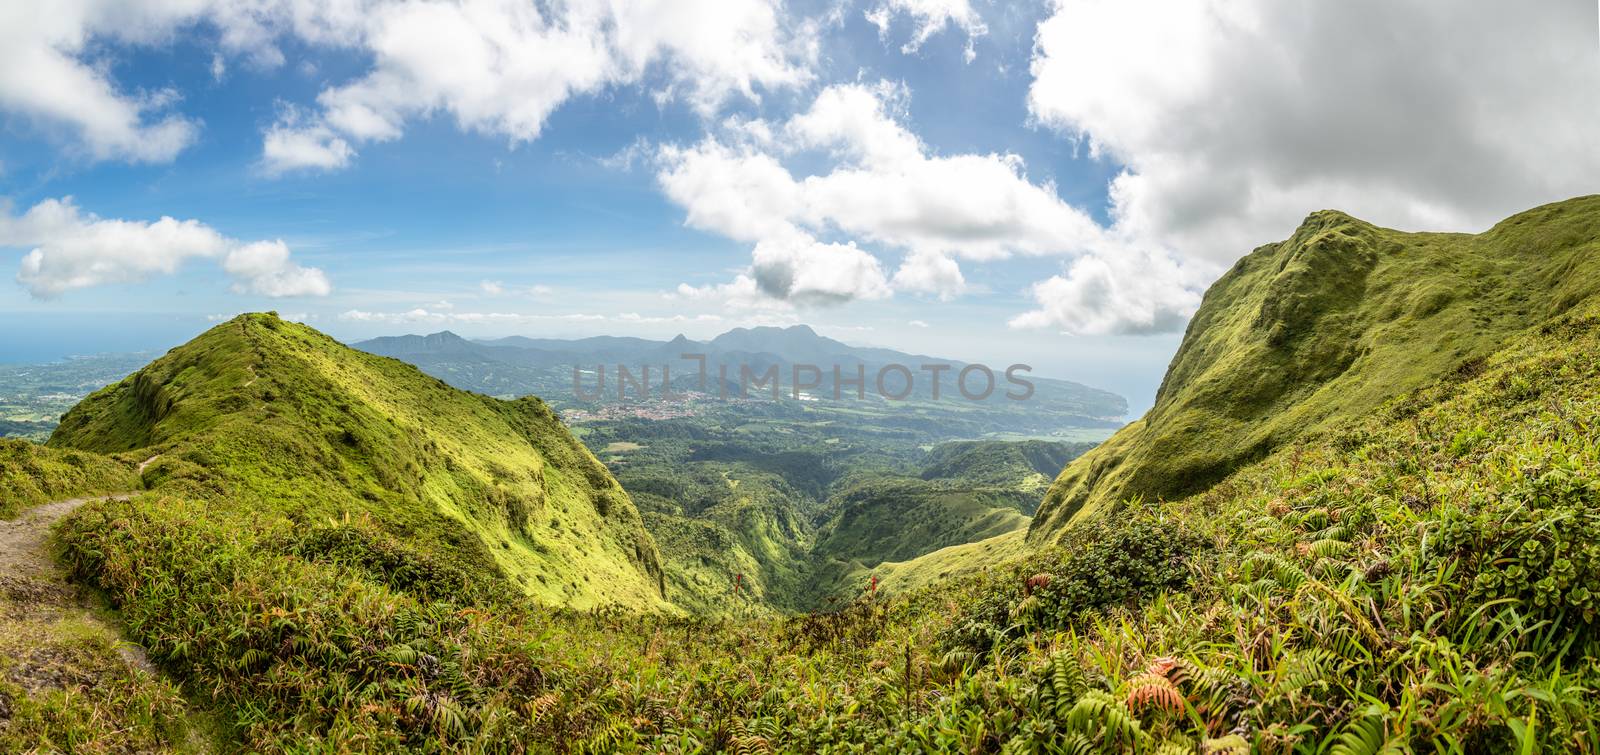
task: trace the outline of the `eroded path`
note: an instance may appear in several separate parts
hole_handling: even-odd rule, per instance
[[[111,499],[126,500],[135,493],[67,499],[30,508],[13,520],[0,520],[0,752],[19,746],[25,751],[207,751],[211,749],[191,725],[191,715],[177,688],[153,666],[142,648],[128,641],[117,617],[91,590],[70,583],[53,556],[50,535],[53,525],[86,503]]]
[[[23,512],[17,519],[6,521],[0,519],[0,578],[19,578],[42,581],[59,581],[64,585],[59,569],[52,559],[48,545],[50,528],[58,521],[85,503],[110,499],[126,500],[132,493],[103,496],[76,498],[40,505]]]

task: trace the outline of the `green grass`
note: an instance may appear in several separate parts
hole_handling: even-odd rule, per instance
[[[1008,490],[935,483],[915,478],[873,477],[846,487],[830,500],[831,515],[818,532],[815,552],[822,558],[843,560],[872,566],[883,561],[901,561],[948,546],[981,540],[1027,526],[1028,517],[1016,508],[1016,497]]]
[[[49,448],[21,439],[0,439],[0,519],[11,519],[30,507],[48,502],[83,496],[138,490],[140,485],[135,463],[127,457],[111,458],[92,453]]]
[[[1107,495],[1036,549],[1012,533],[883,565],[886,589],[826,614],[736,619],[691,618],[610,608],[581,612],[548,608],[474,576],[473,539],[453,549],[440,531],[407,536],[402,513],[428,510],[426,497],[375,500],[349,517],[297,518],[270,495],[295,484],[249,464],[206,466],[169,438],[169,468],[145,473],[158,493],[89,505],[63,523],[64,556],[77,576],[106,590],[132,632],[164,667],[220,705],[238,749],[266,751],[867,752],[1600,752],[1600,595],[1600,303],[1585,297],[1587,261],[1575,261],[1518,296],[1574,301],[1549,318],[1513,316],[1500,343],[1472,360],[1418,353],[1438,371],[1412,388],[1353,386],[1349,412],[1296,426],[1297,433],[1190,494],[1166,498]],[[748,511],[764,481],[717,463],[705,477],[706,506]],[[298,480],[349,468],[350,488],[334,477],[315,483],[338,502],[386,466],[294,454]],[[160,400],[186,384],[169,378],[141,398],[159,430],[185,403]],[[1466,300],[1430,295],[1395,315],[1437,317]],[[100,399],[80,427],[118,428],[116,402]],[[647,513],[703,500],[652,491]],[[310,426],[302,415],[280,429],[254,415],[257,435]],[[307,402],[304,382],[274,400]],[[1367,389],[1391,395],[1358,412]],[[1312,379],[1297,407],[1326,390]],[[772,458],[740,458],[754,470]]]
[[[744,615],[804,611],[810,572],[812,534],[806,497],[777,474],[740,462],[692,462],[673,466],[670,474],[659,467],[622,473],[645,515],[645,522],[664,554],[668,599],[697,615]]]
[[[400,362],[349,349],[309,328],[267,315],[245,315],[216,327],[117,384],[93,394],[66,415],[49,443],[53,449],[160,456],[142,475],[148,488],[165,494],[212,500],[301,532],[355,516],[422,555],[464,572],[470,579],[568,606],[625,605],[644,609],[663,608],[659,557],[628,496],[598,461],[534,398],[507,402],[454,389]]]
[[[286,536],[271,521],[237,511],[230,522],[209,525],[204,503],[166,499],[97,505],[68,523],[68,556],[80,574],[105,586],[154,655],[234,710],[245,748],[498,750],[532,744],[570,751],[903,751],[1022,752],[1293,751],[1368,752],[1385,746],[1448,751],[1595,750],[1600,644],[1586,587],[1600,579],[1600,425],[1600,313],[1590,311],[1529,336],[1479,367],[1281,449],[1201,494],[1164,504],[1118,503],[1080,521],[1060,545],[885,600],[864,599],[835,614],[779,619],[715,621],[539,610],[482,596],[458,602],[388,585],[353,560],[312,561],[247,545]],[[1049,574],[1051,583],[1024,597],[1022,576]]]
[[[205,737],[190,732],[193,715],[177,687],[126,661],[114,646],[117,639],[99,627],[69,618],[16,619],[15,612],[29,610],[13,602],[0,584],[0,752],[204,752]]]
[[[1483,234],[1402,233],[1376,227],[1334,211],[1314,213],[1289,240],[1261,247],[1241,260],[1210,288],[1192,321],[1149,413],[1064,469],[1036,515],[1029,538],[1038,543],[1058,536],[1075,514],[1129,496],[1172,499],[1204,490],[1236,469],[1305,434],[1372,411],[1378,405],[1496,351],[1526,329],[1591,298],[1600,287],[1600,197],[1586,197],[1537,208],[1508,219]]]

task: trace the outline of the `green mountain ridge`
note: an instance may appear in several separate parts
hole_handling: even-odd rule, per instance
[[[459,391],[401,362],[350,349],[308,327],[261,314],[240,316],[173,350],[119,383],[91,395],[65,415],[48,444],[54,448],[157,456],[143,474],[144,485],[157,492],[229,497],[233,504],[302,529],[356,517],[373,523],[379,532],[486,585],[502,581],[543,602],[574,606],[665,607],[659,555],[634,505],[603,465],[567,432],[550,409],[534,397],[508,402]]]
[[[1204,490],[1236,469],[1320,428],[1368,413],[1387,400],[1474,365],[1529,327],[1569,310],[1600,292],[1600,258],[1594,241],[1600,234],[1600,197],[1590,196],[1547,205],[1515,215],[1482,234],[1410,233],[1380,228],[1336,211],[1314,212],[1288,240],[1260,247],[1239,261],[1207,291],[1162,382],[1153,409],[1062,470],[1040,507],[1028,534],[1033,544],[1057,540],[1075,517],[1124,498],[1173,499]]]
[[[373,385],[441,401],[440,418],[460,426],[496,428],[464,403],[503,405],[465,394],[423,390],[418,373],[386,360],[357,359],[347,375],[301,364],[311,354],[342,354],[260,315],[229,323],[153,366],[142,387],[132,377],[85,402],[45,461],[65,462],[67,439],[133,450],[107,462],[110,470],[157,451],[141,482],[156,489],[131,500],[87,504],[60,524],[58,546],[74,577],[105,591],[132,636],[199,704],[217,707],[222,749],[245,751],[1303,753],[1600,751],[1600,299],[1592,265],[1600,257],[1600,204],[1591,197],[1527,212],[1485,235],[1406,235],[1370,255],[1358,253],[1390,233],[1329,215],[1281,260],[1265,253],[1209,296],[1169,375],[1163,417],[1215,418],[1236,443],[1186,449],[1239,467],[1168,482],[1173,497],[1120,495],[1124,486],[1068,513],[1027,543],[1020,530],[877,566],[878,593],[861,594],[831,612],[786,616],[676,617],[670,609],[569,611],[462,578],[482,541],[419,516],[413,545],[398,511],[428,511],[417,499],[363,496],[371,469],[397,476],[396,465],[349,459],[347,479],[297,481],[264,468],[247,425],[271,445],[289,438],[329,453],[315,440],[338,427],[321,420],[325,380],[349,393],[371,371],[397,370]],[[663,453],[647,441],[606,451],[621,479],[658,479],[638,494],[647,515],[705,511],[803,523],[740,491],[787,495],[783,464],[803,470],[822,450],[712,458],[738,449],[700,436],[685,475],[662,474],[686,456],[644,463],[635,454]],[[25,712],[22,727],[0,727],[0,750],[138,749],[175,744],[170,723],[189,701],[144,705],[137,692],[109,692],[113,705],[89,711],[85,703],[17,687],[0,656],[0,701]],[[981,487],[991,463],[1036,471],[1046,458],[1021,446],[935,448],[870,470],[824,469],[810,483]],[[1126,485],[1160,478],[1132,474],[1153,464],[1145,435],[1170,432],[1164,422],[1128,432],[1111,454],[1099,447],[1084,458]],[[311,509],[295,486],[343,485],[367,506],[347,521]],[[252,339],[286,338],[250,371]],[[1440,281],[1482,280],[1485,287],[1432,296]],[[1522,251],[1483,248],[1457,258],[1445,253],[1490,238]],[[1274,409],[1229,400],[1253,385]],[[1302,267],[1311,280],[1260,281]],[[461,427],[435,430],[434,443],[454,442]],[[540,433],[552,449],[574,444],[556,432]],[[1327,386],[1344,385],[1348,404],[1325,397]],[[1494,296],[1493,280],[1523,286]]]

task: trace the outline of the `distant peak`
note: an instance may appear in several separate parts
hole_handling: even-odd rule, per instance
[[[798,324],[785,328],[786,332],[812,336],[817,336],[817,334],[809,325],[803,324]]]

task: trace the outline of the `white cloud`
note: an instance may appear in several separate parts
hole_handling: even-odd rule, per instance
[[[763,240],[752,250],[752,276],[761,290],[771,297],[800,304],[826,304],[886,298],[891,292],[881,265],[877,259],[851,242],[844,244],[819,242],[805,233]]]
[[[227,253],[222,262],[223,269],[236,280],[234,291],[241,293],[251,293],[275,298],[294,296],[325,296],[331,292],[331,285],[321,269],[303,267],[291,261],[289,249],[282,240],[274,240],[244,244]]]
[[[73,289],[141,280],[154,274],[173,274],[190,258],[222,258],[223,269],[235,279],[235,290],[273,297],[328,294],[331,286],[319,269],[300,267],[289,260],[289,250],[281,241],[241,242],[226,237],[201,222],[163,217],[153,222],[105,219],[81,211],[70,197],[42,201],[18,217],[7,209],[0,217],[0,247],[34,247],[23,256],[17,279],[34,297],[51,298]]]
[[[209,60],[212,78],[222,80],[231,56],[242,56],[255,68],[273,68],[286,63],[279,41],[292,38],[297,45],[352,51],[373,62],[364,74],[324,89],[304,122],[274,124],[264,133],[262,159],[268,175],[306,168],[329,170],[348,166],[360,144],[398,138],[412,119],[440,115],[452,118],[460,128],[522,142],[537,138],[549,114],[571,97],[649,81],[659,101],[682,100],[708,116],[733,96],[757,101],[765,90],[784,89],[808,82],[817,51],[815,23],[785,17],[780,0],[654,0],[647,2],[588,0],[536,3],[525,0],[335,0],[327,3],[304,0],[69,0],[0,3],[0,109],[37,121],[43,131],[68,126],[93,158],[164,163],[196,139],[198,123],[165,110],[177,100],[168,92],[127,91],[114,82],[109,61],[96,59],[124,46],[169,46],[180,31],[201,25],[216,31],[219,44]]]
[[[352,309],[339,314],[339,319],[358,322],[397,323],[427,323],[431,324],[452,323],[519,322],[528,320],[532,316],[515,313],[454,312],[433,310],[422,307],[418,307],[410,310],[397,312],[381,312]]]
[[[106,219],[82,213],[70,198],[43,200],[20,216],[12,216],[8,209],[0,219],[0,246],[33,247],[23,258],[17,278],[35,297],[52,297],[72,289],[140,279],[151,274],[173,274],[188,258],[217,256],[229,246],[228,240],[211,228],[193,220],[177,220],[167,216],[153,222]]]
[[[774,156],[727,146],[710,139],[690,149],[669,145],[663,146],[658,156],[663,166],[657,177],[667,195],[687,210],[686,223],[691,227],[716,232],[741,241],[750,241],[791,232],[793,225],[790,218],[798,214],[802,205],[800,187],[786,168]]]
[[[301,125],[299,116],[292,111],[265,132],[263,139],[262,167],[267,174],[274,176],[298,170],[328,171],[341,169],[349,165],[355,154],[348,142],[324,125]]]
[[[318,97],[319,114],[312,122],[291,129],[307,132],[299,144],[324,145],[323,151],[264,152],[268,165],[279,171],[306,166],[294,157],[309,154],[319,159],[313,167],[342,167],[350,160],[343,148],[400,138],[409,120],[434,115],[449,115],[462,130],[505,137],[514,144],[537,139],[549,115],[570,97],[598,92],[609,86],[639,83],[658,64],[667,82],[658,100],[682,99],[708,115],[731,96],[759,99],[760,90],[791,87],[809,79],[804,40],[784,27],[777,0],[667,0],[635,4],[585,0],[546,5],[500,0],[462,0],[452,3],[377,3],[337,34],[339,42],[365,50],[374,60],[372,69],[358,79],[325,89]],[[280,143],[289,140],[289,134],[277,133]]]
[[[480,288],[484,294],[491,296],[500,296],[504,294],[506,290],[504,284],[500,281],[484,280],[480,282]]]
[[[968,0],[883,0],[865,12],[867,20],[877,26],[881,37],[887,40],[894,17],[903,15],[910,18],[913,28],[910,38],[902,47],[902,53],[909,54],[917,52],[923,43],[948,26],[955,26],[967,35],[966,61],[970,62],[976,56],[970,39],[987,34],[987,26]]]
[[[1054,328],[1073,335],[1106,334],[1151,334],[1180,330],[1200,302],[1194,271],[1185,269],[1168,256],[1129,247],[1111,252],[1098,252],[1082,255],[1071,262],[1066,272],[1034,284],[1028,291],[1038,307],[1015,317],[1008,324],[1014,328]]]
[[[962,293],[968,288],[958,264],[948,257],[933,253],[916,252],[907,256],[895,274],[893,280],[895,287],[909,291],[936,295],[942,300],[949,300]]]
[[[909,95],[901,85],[842,84],[821,90],[809,109],[794,116],[782,127],[790,145],[828,152],[838,161],[828,172],[795,179],[773,156],[746,150],[735,160],[727,160],[727,148],[708,140],[698,152],[663,152],[669,171],[664,182],[670,196],[690,210],[691,223],[723,231],[738,231],[730,224],[696,222],[696,218],[720,219],[730,209],[721,191],[741,194],[738,223],[770,235],[771,229],[798,225],[818,231],[834,230],[901,250],[975,259],[996,259],[1016,254],[1062,254],[1080,249],[1099,236],[1099,227],[1086,214],[1060,200],[1052,185],[1030,182],[1020,157],[1009,154],[936,155],[894,117],[904,113]],[[696,195],[685,194],[669,180],[676,170],[704,170]]]
[[[927,322],[920,320],[910,320],[907,324],[912,327],[921,328],[927,328],[931,326]]]
[[[611,322],[633,324],[690,323],[710,323],[723,321],[721,316],[713,314],[685,315],[645,315],[635,312],[627,312],[611,315],[588,313],[549,314],[505,312],[457,312],[425,307],[417,307],[407,311],[385,312],[352,309],[340,314],[340,319],[351,321],[396,324],[498,324],[581,323]]]
[[[0,2],[0,109],[23,117],[50,135],[64,128],[93,160],[119,159],[134,162],[167,162],[194,140],[198,126],[180,115],[163,112],[177,99],[169,92],[120,92],[109,78],[108,67],[85,59],[93,37],[104,37],[129,44],[156,42],[166,30],[193,18],[185,3],[146,3],[135,11],[110,2]]]
[[[686,315],[656,316],[648,316],[632,312],[628,312],[617,315],[616,320],[627,323],[655,324],[668,323],[715,323],[724,320],[721,316],[713,314],[701,314],[692,316]]]
[[[1100,245],[1104,231],[1087,215],[1059,199],[1052,185],[1031,182],[1019,157],[1007,154],[936,155],[894,117],[905,113],[908,94],[903,86],[881,83],[839,85],[822,89],[809,108],[780,125],[754,129],[747,123],[691,147],[667,145],[658,151],[658,178],[667,196],[685,208],[687,225],[755,244],[748,284],[737,280],[719,294],[735,302],[752,292],[805,304],[885,297],[892,291],[879,262],[856,241],[905,254],[891,287],[948,298],[968,289],[956,258],[991,260],[1017,255],[1071,255]],[[832,157],[828,172],[798,177],[782,161],[792,155],[777,145]],[[780,132],[784,138],[767,140],[748,135]]]
[[[738,275],[728,283],[697,286],[681,283],[667,298],[715,305],[728,310],[749,311],[786,312],[794,308],[788,301],[774,298],[762,290],[754,278],[747,272]]]
[[[1451,0],[1316,2],[1308,0],[1077,0],[1058,2],[1053,16],[1039,26],[1029,101],[1034,116],[1127,167],[1112,188],[1117,229],[1142,243],[1220,266],[1264,242],[1285,237],[1310,210],[1334,207],[1384,225],[1413,229],[1475,230],[1532,205],[1594,191],[1600,164],[1594,124],[1600,123],[1600,59],[1593,3],[1511,3]]]

